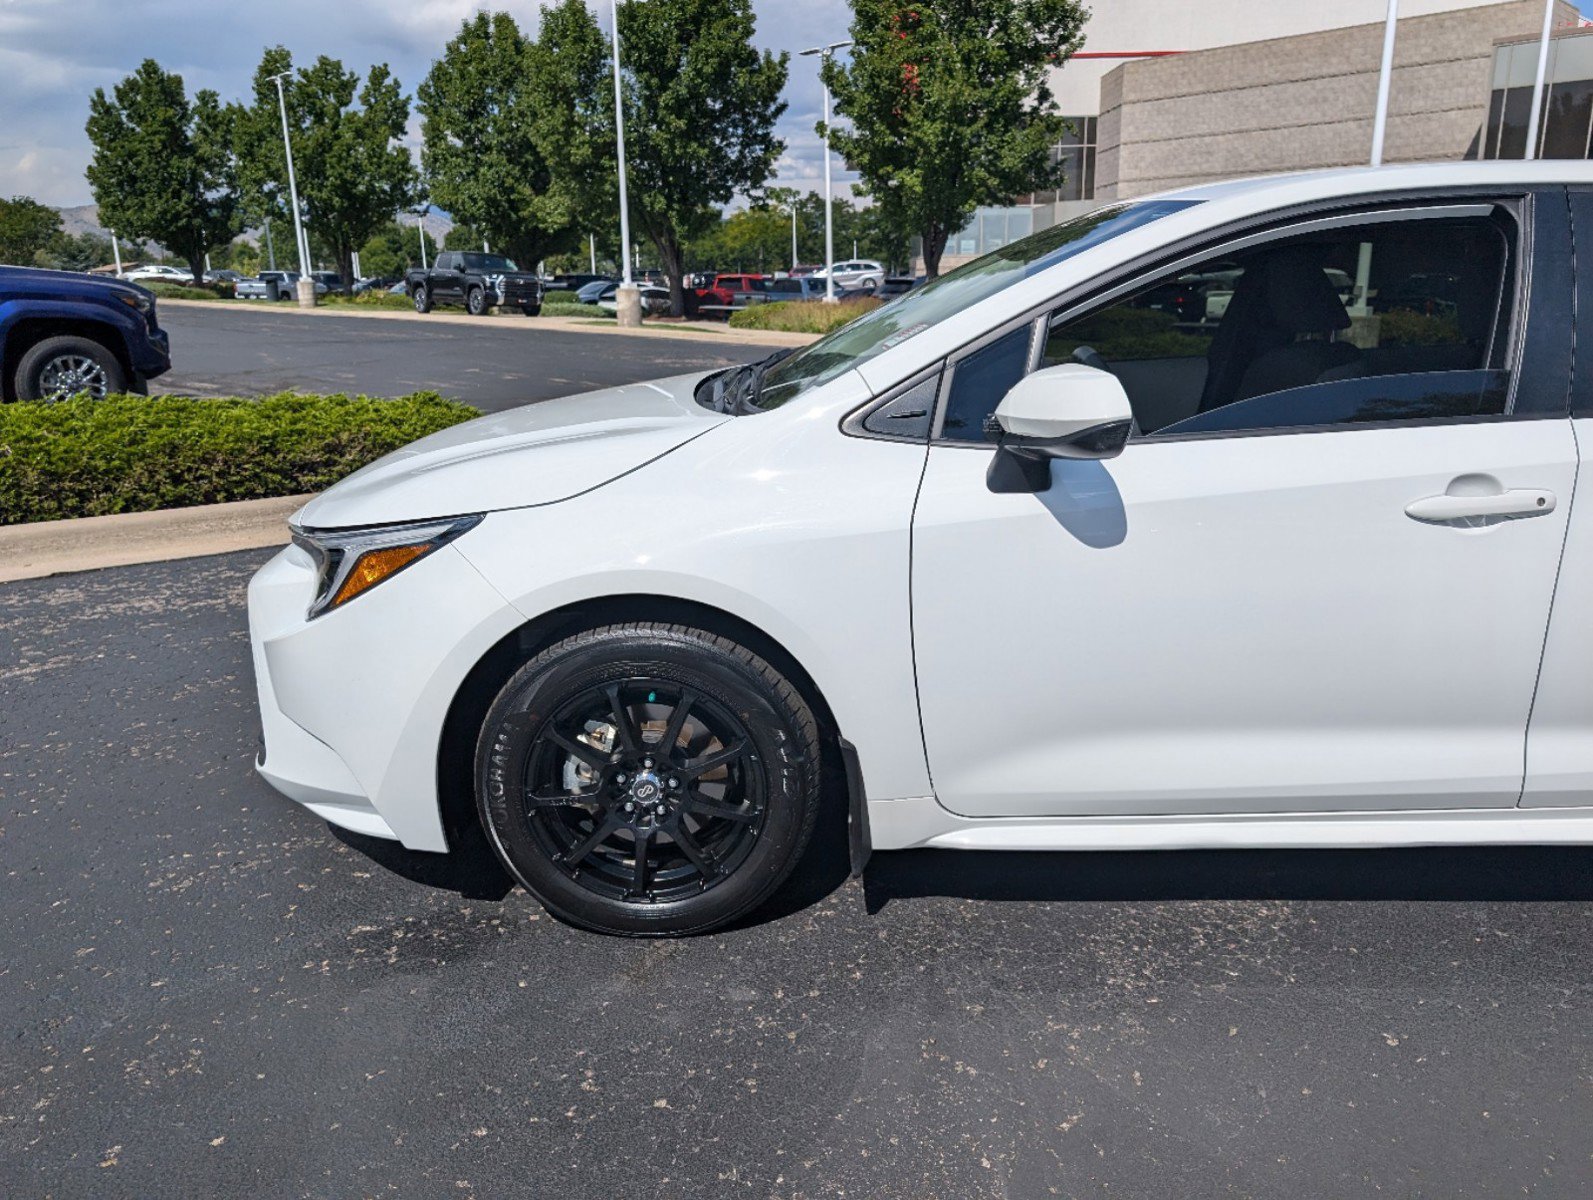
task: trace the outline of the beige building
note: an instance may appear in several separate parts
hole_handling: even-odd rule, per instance
[[[1083,51],[1051,76],[1051,90],[1076,130],[1056,148],[1068,174],[1061,190],[1024,197],[1015,206],[980,209],[968,226],[948,242],[943,268],[970,259],[1100,203],[1223,178],[1366,163],[1370,150],[1387,0],[1339,0],[1320,6],[1284,0],[1113,0],[1095,4]],[[1543,0],[1400,0],[1385,162],[1522,156]],[[1541,152],[1552,157],[1586,157],[1593,112],[1593,39],[1575,4],[1561,0],[1555,12],[1555,38]]]

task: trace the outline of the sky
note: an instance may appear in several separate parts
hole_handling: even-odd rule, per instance
[[[281,43],[303,64],[324,52],[363,74],[372,63],[387,62],[410,95],[462,21],[482,7],[511,13],[527,31],[536,28],[539,0],[167,0],[0,0],[0,196],[26,195],[55,206],[75,206],[93,201],[83,172],[91,153],[84,129],[90,96],[96,86],[109,89],[149,56],[182,75],[190,93],[212,87],[226,100],[244,99],[263,48]],[[789,107],[777,130],[788,146],[777,167],[780,184],[815,190],[822,188],[822,144],[813,131],[823,109],[815,59],[795,57],[799,49],[845,38],[851,13],[845,0],[754,0],[757,46],[793,54],[785,97]],[[854,179],[835,162],[838,195]],[[590,0],[607,29],[607,0]],[[412,119],[409,142],[419,151],[419,119]]]

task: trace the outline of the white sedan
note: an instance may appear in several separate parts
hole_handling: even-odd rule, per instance
[[[125,271],[118,277],[123,280],[137,282],[147,282],[158,281],[182,284],[193,284],[192,272],[160,264],[145,264]]]
[[[252,580],[249,615],[265,737],[259,771],[280,790],[334,824],[435,852],[483,829],[510,871],[558,917],[604,932],[664,935],[713,928],[751,911],[782,883],[820,821],[848,820],[857,870],[873,846],[1025,850],[1593,842],[1593,514],[1577,515],[1579,446],[1593,446],[1593,338],[1573,337],[1572,311],[1593,311],[1593,269],[1577,261],[1571,226],[1593,227],[1593,163],[1547,161],[1398,166],[1213,185],[1109,206],[1039,233],[896,299],[814,345],[748,365],[532,405],[445,430],[357,472],[296,514],[293,543]],[[1165,299],[1180,277],[1218,266],[1234,277],[1220,321],[1182,324]]]
[[[886,273],[883,264],[872,260],[850,260],[834,264],[835,283],[838,289],[858,289],[872,292],[883,285]],[[813,272],[811,277],[819,282],[821,287],[829,272],[821,267]]]

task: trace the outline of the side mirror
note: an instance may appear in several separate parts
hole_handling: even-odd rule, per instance
[[[1049,488],[1051,458],[1104,459],[1118,456],[1129,438],[1133,420],[1131,403],[1120,381],[1108,372],[1074,362],[1036,371],[1018,382],[999,404],[993,417],[1000,430],[998,449],[986,478],[991,490],[999,492],[1039,492]]]

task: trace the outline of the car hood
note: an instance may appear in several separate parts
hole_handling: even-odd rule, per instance
[[[554,503],[598,487],[664,455],[731,418],[696,404],[692,391],[707,373],[693,374],[530,404],[444,429],[363,467],[308,503],[292,520],[303,528],[334,528],[399,522]]]

